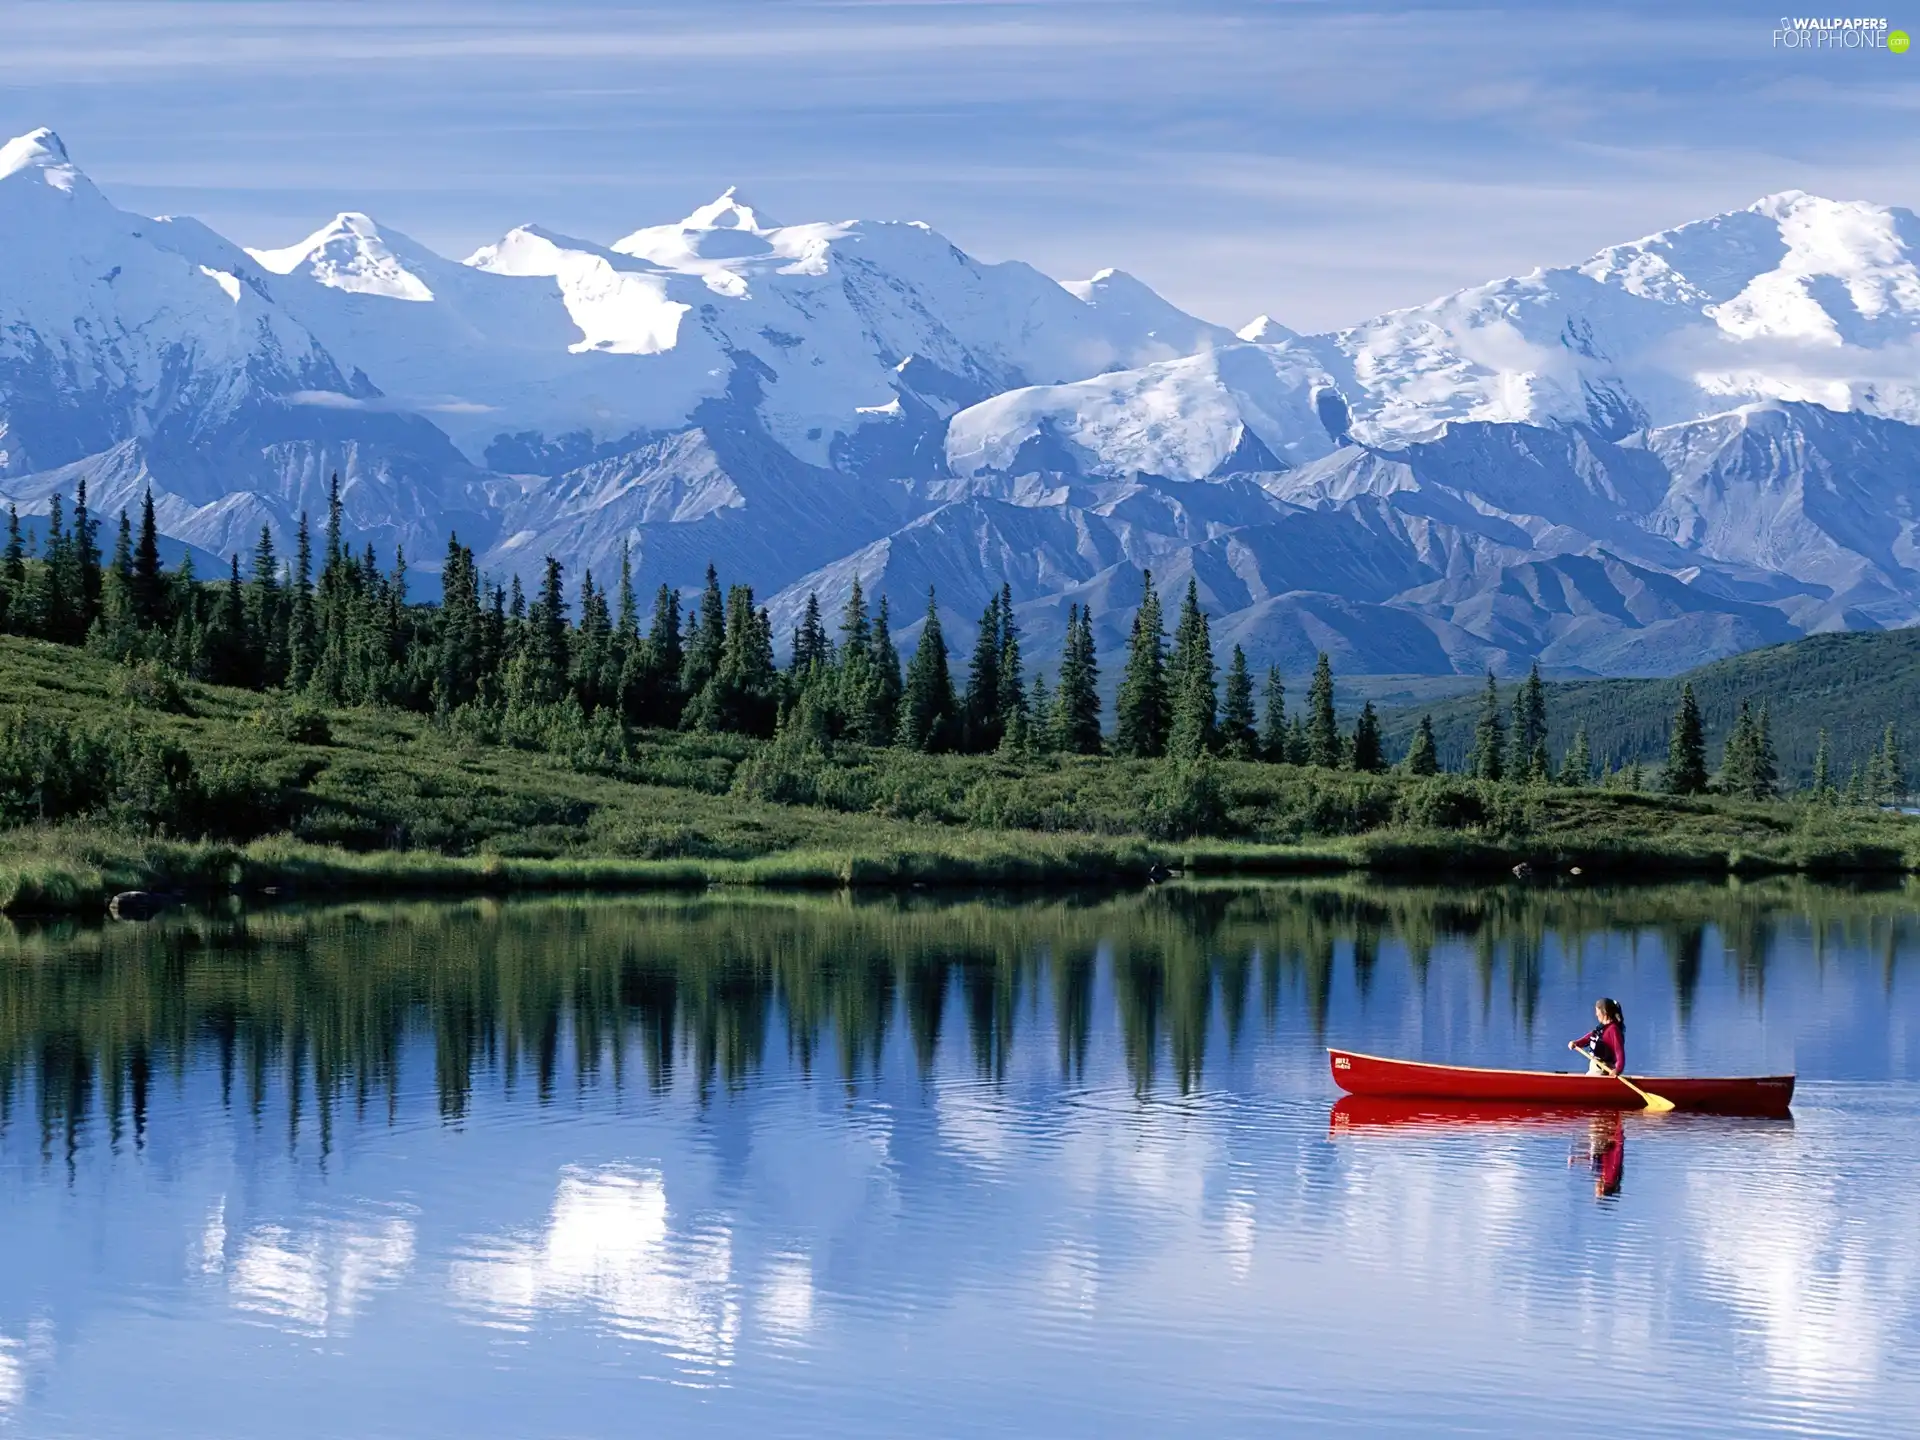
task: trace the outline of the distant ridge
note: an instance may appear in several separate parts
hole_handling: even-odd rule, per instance
[[[1835,784],[1844,783],[1850,765],[1864,762],[1892,721],[1904,755],[1920,760],[1920,627],[1874,633],[1828,633],[1731,656],[1664,679],[1546,682],[1552,751],[1557,763],[1578,726],[1585,726],[1595,760],[1665,764],[1669,721],[1678,705],[1682,683],[1691,683],[1702,712],[1711,762],[1716,764],[1742,700],[1767,707],[1783,783],[1804,786],[1811,776],[1820,728],[1829,730]],[[1400,759],[1422,714],[1432,714],[1443,763],[1458,769],[1472,744],[1472,730],[1484,704],[1481,692],[1431,704],[1398,707],[1383,717],[1390,759]],[[1499,687],[1504,705],[1511,706],[1512,684]]]

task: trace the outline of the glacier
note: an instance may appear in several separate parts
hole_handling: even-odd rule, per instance
[[[1032,657],[1057,654],[1069,605],[1090,605],[1110,656],[1150,569],[1163,589],[1197,585],[1221,643],[1298,674],[1324,649],[1346,673],[1510,673],[1536,661],[1560,674],[1660,674],[1813,630],[1920,622],[1920,222],[1907,210],[1788,192],[1558,266],[1487,283],[1326,334],[1303,335],[1265,314],[1234,330],[1188,314],[1124,271],[1062,283],[1019,261],[983,263],[919,221],[780,222],[731,188],[683,218],[599,243],[526,224],[455,260],[360,212],[342,213],[285,247],[242,249],[192,219],[141,216],[114,206],[46,129],[0,146],[0,494],[31,515],[85,478],[97,511],[133,506],[150,487],[163,532],[206,553],[246,552],[265,525],[284,548],[339,474],[350,534],[428,575],[455,534],[496,578],[536,571],[548,554],[605,578],[628,558],[640,584],[696,585],[709,562],[758,588],[784,635],[812,592],[835,607],[855,582],[890,596],[902,643],[912,643],[930,586],[959,635],[1003,584],[1011,589]]]

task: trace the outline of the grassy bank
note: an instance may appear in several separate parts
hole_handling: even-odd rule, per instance
[[[118,890],[459,893],[722,885],[811,887],[1141,883],[1156,864],[1194,874],[1281,874],[1347,869],[1403,874],[1500,875],[1524,860],[1545,875],[1658,879],[1687,874],[1899,872],[1920,867],[1920,823],[1903,817],[1810,804],[1737,802],[1223,762],[1194,767],[1100,758],[917,755],[858,747],[804,748],[732,737],[640,732],[617,747],[517,749],[438,727],[430,718],[369,709],[290,717],[286,706],[253,693],[186,684],[164,693],[129,682],[128,671],[72,650],[0,638],[0,728],[17,738],[0,771],[13,822],[0,830],[0,911],[93,911]],[[40,763],[22,747],[65,736],[62,761],[94,788],[91,800],[54,822],[36,817]],[[118,767],[107,777],[84,773],[93,763]]]

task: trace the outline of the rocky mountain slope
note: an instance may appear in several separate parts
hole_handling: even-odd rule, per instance
[[[1011,585],[1035,657],[1054,651],[1070,603],[1092,604],[1104,645],[1117,648],[1148,568],[1166,589],[1196,580],[1221,640],[1297,673],[1323,648],[1349,673],[1513,671],[1535,659],[1564,674],[1660,674],[1814,630],[1903,626],[1920,619],[1915,520],[1920,474],[1920,221],[1905,211],[1791,193],[1603,252],[1584,263],[1483,285],[1329,335],[1301,336],[1266,316],[1235,333],[1188,315],[1119,271],[1063,285],[1020,263],[982,264],[918,222],[775,223],[731,191],[683,219],[599,244],[526,225],[456,262],[360,214],[343,214],[290,247],[244,251],[190,219],[149,219],[115,208],[42,130],[0,147],[0,493],[32,512],[83,477],[106,512],[153,488],[166,533],[219,554],[248,548],[264,523],[285,541],[340,473],[353,535],[429,568],[456,531],[497,575],[534,570],[547,553],[605,574],[630,552],[641,583],[695,584],[709,559],[768,598],[783,634],[812,589],[835,606],[856,577],[891,598],[908,642],[931,585],[961,634],[1000,584]]]

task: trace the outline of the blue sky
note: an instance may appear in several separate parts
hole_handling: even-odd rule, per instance
[[[1780,6],[1671,3],[1648,8],[1006,0],[637,4],[63,2],[0,4],[0,131],[53,125],[81,165],[126,208],[196,215],[247,245],[289,244],[343,208],[359,210],[457,256],[527,220],[599,241],[684,214],[731,183],[778,219],[921,218],[984,259],[1024,258],[1065,279],[1117,264],[1199,314],[1236,326],[1263,310],[1300,329],[1333,326],[1497,275],[1580,259],[1598,247],[1790,188],[1920,206],[1920,52],[1789,54],[1771,48]]]

